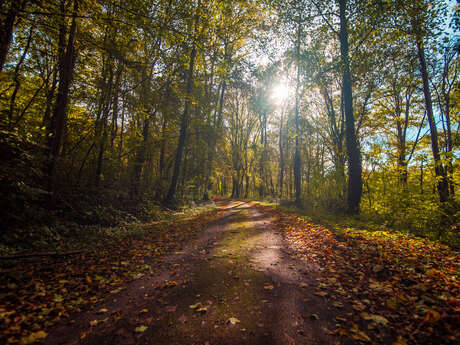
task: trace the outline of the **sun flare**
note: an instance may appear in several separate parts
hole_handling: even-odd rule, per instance
[[[291,91],[288,85],[282,82],[278,84],[272,89],[271,98],[275,104],[279,105],[283,103],[286,99],[287,100],[290,95]]]

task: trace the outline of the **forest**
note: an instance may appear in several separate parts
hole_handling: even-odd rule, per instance
[[[208,199],[211,194],[238,198],[287,200],[312,213],[362,214],[364,218],[419,235],[453,240],[458,222],[458,198],[454,192],[459,182],[458,161],[458,51],[458,10],[453,3],[414,1],[327,2],[315,1],[2,1],[2,32],[0,52],[1,90],[2,219],[13,226],[50,222],[50,214],[71,214],[84,223],[110,222],[113,209],[138,213],[141,204],[175,207],[186,202]]]
[[[45,340],[49,327],[68,314],[60,297],[75,290],[58,284],[43,293],[45,284],[60,274],[68,281],[66,268],[80,264],[96,272],[93,277],[82,271],[78,286],[85,285],[82,295],[72,295],[72,313],[86,310],[87,302],[75,302],[84,295],[97,301],[110,286],[135,279],[131,265],[138,270],[149,261],[134,261],[144,256],[160,260],[204,229],[238,209],[239,223],[258,222],[256,213],[275,216],[273,223],[303,256],[311,254],[297,246],[309,236],[316,236],[324,251],[314,255],[328,260],[317,264],[337,270],[349,268],[330,266],[330,255],[341,253],[342,242],[352,244],[346,255],[363,255],[354,244],[375,242],[375,250],[368,253],[370,275],[385,276],[391,271],[381,261],[391,257],[396,268],[424,261],[423,275],[415,268],[399,275],[414,274],[409,286],[427,272],[443,272],[430,280],[438,287],[428,291],[444,296],[445,307],[423,309],[418,326],[409,325],[396,337],[379,332],[376,343],[422,343],[427,334],[432,343],[455,343],[453,313],[458,316],[458,264],[460,204],[460,120],[460,6],[453,0],[63,0],[0,0],[0,222],[0,274],[9,285],[0,288],[0,327],[7,342],[27,344]],[[392,317],[369,313],[353,302],[349,311],[362,313],[360,318],[384,328]],[[334,334],[359,342],[372,342],[355,321],[348,329]],[[49,297],[48,314],[32,316],[31,305]],[[137,324],[135,338],[111,343],[140,343],[147,326]],[[296,344],[299,330],[294,336],[286,330],[277,343]],[[415,256],[433,255],[405,265],[397,257]],[[190,303],[197,315],[210,314],[207,306]],[[321,324],[320,310],[305,318],[310,324]],[[237,344],[236,335],[207,342]],[[25,310],[19,319],[9,314],[19,303]],[[118,273],[110,275],[104,270],[118,259]],[[26,280],[41,277],[40,285],[24,285]],[[42,272],[55,259],[60,269]],[[231,316],[226,324],[237,327],[241,320]],[[105,254],[104,269],[94,255]],[[276,284],[266,283],[263,288],[268,294]],[[270,344],[263,337],[248,343]],[[95,337],[87,343],[102,344],[102,338]],[[436,330],[435,323],[444,321],[443,331]],[[181,284],[171,278],[165,287]],[[168,343],[166,332],[157,343]],[[312,298],[327,298],[324,290]],[[174,338],[177,344],[194,342]],[[333,341],[318,335],[323,344]],[[375,290],[386,292],[382,282]],[[277,245],[266,239],[267,248]],[[336,250],[323,249],[334,243]]]

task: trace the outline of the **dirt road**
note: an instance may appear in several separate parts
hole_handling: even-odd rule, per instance
[[[271,217],[250,203],[233,201],[220,204],[224,211],[222,217],[203,231],[201,235],[182,249],[169,255],[157,271],[127,285],[126,289],[109,297],[92,311],[75,315],[69,323],[54,327],[45,341],[46,344],[255,344],[338,344],[340,339],[327,333],[334,328],[336,314],[323,297],[317,295],[312,287],[318,268],[296,257],[271,222]]]

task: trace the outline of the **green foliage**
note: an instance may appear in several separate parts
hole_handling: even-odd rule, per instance
[[[294,159],[296,147],[300,155],[300,188],[304,209],[312,214],[344,213],[348,194],[347,156],[339,28],[334,17],[339,14],[337,2],[287,1],[147,1],[143,0],[119,1],[76,0],[60,2],[29,2],[14,23],[11,44],[6,48],[8,57],[0,75],[0,165],[1,217],[9,231],[30,223],[49,225],[62,218],[84,224],[115,225],[127,215],[160,217],[160,204],[170,190],[182,127],[184,131],[175,202],[178,208],[214,194],[248,198],[293,200],[295,196]],[[443,31],[442,21],[450,16],[442,2],[416,1],[405,7],[401,1],[372,1],[364,3],[347,0],[354,117],[358,139],[363,157],[364,194],[361,206],[363,218],[420,235],[447,240],[457,237],[458,197],[458,52],[455,40]],[[434,168],[417,52],[417,42],[422,42],[427,61],[441,157],[440,162],[448,177],[450,200],[442,206],[436,198]],[[271,98],[279,83],[289,90],[289,97],[279,104]],[[181,126],[186,105],[190,106],[187,122]],[[70,82],[68,97],[57,97]],[[75,38],[70,34],[72,23],[76,25]],[[194,66],[189,64],[194,51]]]

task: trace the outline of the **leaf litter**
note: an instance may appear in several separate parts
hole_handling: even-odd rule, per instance
[[[159,263],[162,257],[193,237],[208,224],[219,217],[221,210],[216,209],[183,219],[176,217],[172,222],[159,222],[142,226],[142,236],[107,243],[104,248],[85,252],[72,257],[58,258],[46,257],[38,262],[14,262],[2,263],[0,270],[0,279],[5,282],[0,291],[0,332],[8,344],[31,344],[46,338],[48,329],[57,323],[68,318],[71,313],[87,310],[111,294],[116,294],[122,291],[125,283],[141,277],[147,272],[152,270],[151,264]],[[174,287],[180,283],[174,281],[166,281],[163,287]],[[105,318],[101,320],[91,320],[91,328],[109,319]],[[145,331],[144,326],[139,326],[134,331],[141,333]],[[97,311],[98,314],[108,313],[108,309],[102,308]],[[168,312],[173,312],[171,306]],[[81,336],[86,337],[86,333]]]
[[[332,299],[332,307],[339,308],[351,305],[350,315],[346,317],[336,316],[341,325],[329,332],[338,336],[347,337],[362,342],[401,344],[452,344],[459,343],[458,326],[460,322],[460,292],[459,288],[460,256],[457,252],[437,243],[394,232],[385,231],[371,232],[348,228],[342,229],[338,235],[321,225],[301,218],[294,214],[259,205],[260,209],[274,216],[276,225],[297,255],[321,267],[317,281],[320,288],[314,295]]]

